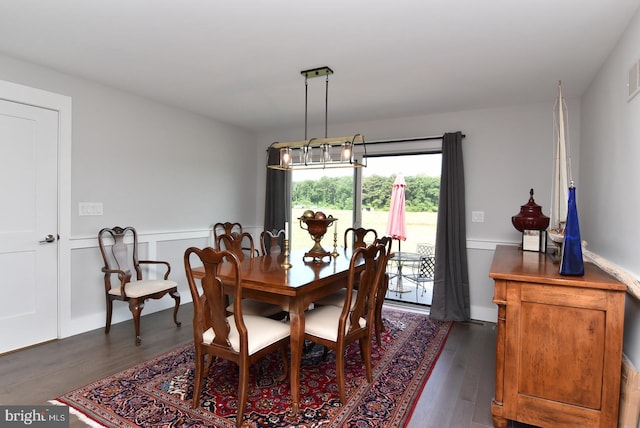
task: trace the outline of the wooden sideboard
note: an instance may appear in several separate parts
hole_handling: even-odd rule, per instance
[[[506,428],[509,419],[541,427],[617,427],[620,387],[624,312],[625,286],[591,263],[585,263],[585,275],[576,277],[559,275],[559,267],[544,253],[523,251],[516,246],[499,245],[496,249],[489,276],[495,280],[493,301],[498,307],[496,350],[495,394],[490,406],[494,427]]]

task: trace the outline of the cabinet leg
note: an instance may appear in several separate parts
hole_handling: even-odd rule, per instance
[[[508,420],[505,418],[497,416],[492,416],[492,421],[495,428],[507,428]]]

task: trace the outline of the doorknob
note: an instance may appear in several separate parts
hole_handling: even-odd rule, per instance
[[[41,243],[50,243],[55,241],[56,239],[54,235],[50,234],[47,234],[44,240],[38,241]]]

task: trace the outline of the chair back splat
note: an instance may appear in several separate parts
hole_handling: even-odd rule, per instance
[[[216,248],[220,250],[226,250],[231,252],[236,255],[241,262],[245,257],[252,258],[258,255],[258,252],[255,247],[252,235],[247,232],[238,233],[233,231],[231,234],[221,234],[216,239]]]
[[[218,236],[225,234],[231,235],[233,233],[239,233],[239,234],[243,233],[243,228],[241,224],[237,222],[219,222],[215,223],[212,229],[213,233],[213,241],[215,246],[216,244],[216,249],[220,249],[217,246],[218,240]]]
[[[194,307],[193,330],[194,334],[195,364],[194,388],[192,406],[198,408],[204,379],[214,359],[221,358],[234,362],[239,366],[238,407],[236,422],[237,428],[242,425],[248,394],[249,367],[267,354],[279,350],[282,360],[283,374],[275,380],[283,382],[288,374],[287,348],[289,344],[290,329],[289,325],[266,317],[243,314],[243,291],[238,257],[230,251],[218,251],[210,247],[202,249],[191,247],[186,250],[184,257],[185,270]],[[222,267],[230,270],[229,276],[235,278],[228,283],[233,286],[234,305],[232,314],[228,313],[223,281],[218,275]],[[199,288],[194,278],[192,267],[192,258],[199,265],[204,266],[204,274]]]
[[[354,248],[365,247],[375,242],[378,237],[377,231],[374,229],[368,229],[360,227],[358,228],[351,228],[346,229],[344,233],[344,248]]]
[[[274,229],[273,231],[266,230],[261,233],[260,238],[261,251],[261,255],[274,255],[282,253],[284,250],[284,243],[285,233],[284,229],[278,230],[280,231]]]
[[[168,293],[175,301],[173,316],[174,322],[178,327],[182,324],[176,320],[180,302],[180,296],[177,290],[177,283],[168,279],[171,269],[170,265],[167,261],[138,260],[138,238],[135,228],[116,226],[112,228],[102,228],[98,234],[98,243],[104,263],[103,267],[106,303],[106,319],[105,334],[109,334],[111,323],[114,300],[127,301],[133,316],[137,345],[141,344],[140,329],[140,315],[147,299],[159,299]],[[156,266],[164,269],[164,275],[162,280],[145,280],[142,265]],[[133,277],[132,266],[135,271],[135,280]]]

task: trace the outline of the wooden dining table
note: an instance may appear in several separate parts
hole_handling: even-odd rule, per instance
[[[280,305],[288,311],[290,316],[291,342],[290,379],[292,403],[292,411],[297,414],[300,409],[300,370],[304,344],[305,322],[305,312],[312,303],[346,286],[346,282],[352,253],[351,249],[339,251],[337,257],[329,257],[320,262],[303,260],[304,251],[293,250],[289,256],[290,268],[286,269],[281,266],[284,256],[280,254],[272,256],[268,255],[244,259],[240,264],[239,269],[245,297]],[[228,264],[223,264],[220,269],[219,276],[223,281],[226,293],[231,295],[234,291],[232,270]],[[194,268],[193,273],[195,278],[203,278],[203,268]],[[362,263],[357,267],[363,267]]]

